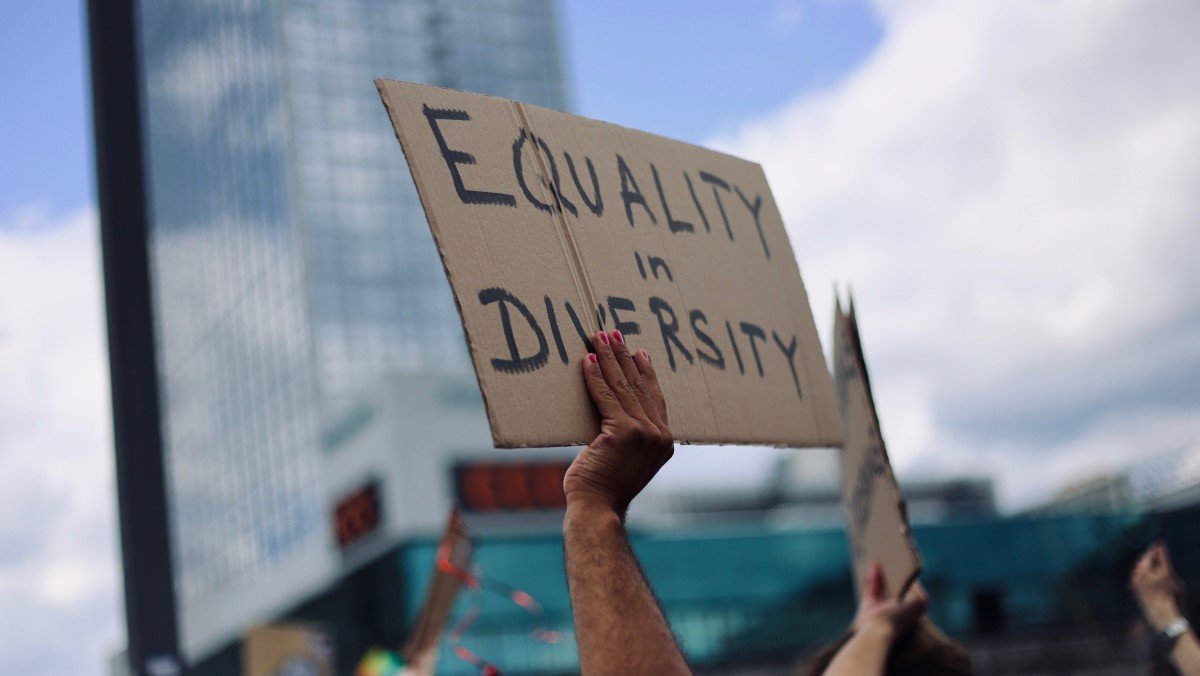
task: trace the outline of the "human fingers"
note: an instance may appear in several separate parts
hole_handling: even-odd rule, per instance
[[[906,600],[898,605],[894,611],[895,625],[897,635],[902,634],[916,624],[916,623],[925,613],[928,607],[928,598],[922,594]]]
[[[643,349],[638,351],[634,358],[634,362],[640,373],[643,381],[649,390],[654,407],[653,415],[657,415],[656,424],[660,423],[665,428],[668,424],[668,414],[664,395],[658,378],[647,351]]]
[[[1143,575],[1149,569],[1151,557],[1153,552],[1153,547],[1144,553],[1137,561],[1133,567],[1131,577],[1137,578]]]
[[[928,593],[919,580],[918,581],[914,581],[907,591],[904,596],[905,600],[919,597],[925,598],[928,602]]]
[[[600,415],[604,419],[612,420],[621,418],[626,415],[624,409],[607,383],[599,365],[597,355],[590,352],[582,361],[582,367],[586,387]]]
[[[593,344],[600,369],[608,386],[628,416],[636,420],[650,422],[643,410],[632,385],[625,376],[614,352],[611,339],[606,332],[600,331],[593,336]]]
[[[1161,546],[1156,546],[1149,551],[1149,562],[1152,567],[1156,567],[1162,564],[1163,559]]]
[[[876,562],[872,562],[869,567],[863,592],[864,599],[873,603],[878,602],[884,599],[886,592],[886,582],[885,575],[880,564]]]
[[[642,410],[651,422],[655,422],[654,403],[650,392],[642,377],[640,372],[627,348],[624,337],[619,330],[609,331],[610,346],[623,374],[625,379],[630,385]]]
[[[1161,558],[1163,565],[1169,574],[1174,575],[1173,567],[1168,548],[1165,542],[1160,544]]]

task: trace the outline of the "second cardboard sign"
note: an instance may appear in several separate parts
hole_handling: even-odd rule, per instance
[[[835,310],[834,333],[834,376],[845,436],[845,445],[841,452],[842,496],[845,507],[856,589],[861,598],[862,584],[872,563],[879,563],[885,576],[888,596],[902,595],[919,574],[922,566],[920,555],[911,534],[906,507],[885,447],[873,398],[852,300],[849,311],[843,312],[839,301]]]

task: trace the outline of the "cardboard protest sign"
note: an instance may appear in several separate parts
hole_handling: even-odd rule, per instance
[[[381,79],[376,83],[406,157],[460,311],[496,446],[507,447],[583,444],[593,440],[599,426],[582,381],[579,364],[593,331],[619,329],[632,349],[646,348],[655,364],[667,396],[672,428],[679,441],[814,446],[839,444],[840,434],[832,388],[796,259],[760,166],[720,153],[617,126],[503,99]]]
[[[859,336],[852,299],[849,312],[844,314],[839,301],[835,311],[833,369],[839,408],[842,418],[844,441],[841,457],[843,502],[846,508],[856,590],[861,596],[861,585],[871,562],[879,562],[884,570],[890,596],[902,594],[915,579],[921,570],[921,558],[911,535],[904,501],[895,478],[881,433]]]

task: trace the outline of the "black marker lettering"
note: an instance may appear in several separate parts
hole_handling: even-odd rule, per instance
[[[753,216],[756,227],[765,253],[768,260],[772,258],[762,228],[760,220],[761,209],[763,202],[761,195],[756,195],[752,206],[750,202],[741,191],[739,187],[735,189],[740,199]]]
[[[649,208],[646,200],[639,188],[633,175],[623,157],[618,153],[616,157],[621,181],[621,194],[629,224],[633,227],[632,206],[637,203],[645,210],[652,223],[657,224],[657,219]]]
[[[473,165],[477,162],[473,155],[464,151],[449,148],[444,136],[438,124],[438,120],[470,121],[470,117],[464,110],[440,109],[430,108],[427,104],[423,106],[423,112],[433,133],[442,156],[447,165],[457,193],[461,201],[466,204],[489,204],[516,207],[516,198],[509,194],[468,189],[465,186],[457,165]]]
[[[678,320],[673,310],[667,302],[660,297],[652,296],[649,300],[649,309],[656,315],[658,322],[664,346],[668,356],[668,361],[672,371],[677,371],[672,342],[690,365],[694,362],[693,357],[677,336],[679,329]],[[669,321],[665,316],[669,314]]]
[[[640,326],[637,322],[629,321],[621,321],[618,315],[618,310],[632,312],[637,311],[631,299],[621,297],[609,296],[607,300],[611,317],[614,325],[614,329],[619,331],[626,336],[637,335],[641,335]]]
[[[671,213],[656,166],[650,162],[653,177],[660,200],[669,228],[672,233],[684,231],[689,232],[694,232],[694,227],[692,223],[674,219]]]
[[[643,262],[642,258],[639,253],[635,251],[634,252],[639,274],[643,280],[647,280],[647,274]]]
[[[514,171],[518,182],[527,200],[539,210],[549,212],[555,211],[553,206],[543,202],[533,195],[525,179],[522,158],[522,151],[529,137],[527,130],[522,129],[519,137],[514,141],[512,146]],[[544,177],[540,177],[544,186],[546,182]]]
[[[500,314],[509,354],[509,359],[492,358],[491,363],[495,370],[507,373],[517,373],[537,370],[547,363],[549,350],[545,336],[533,315],[522,302],[506,290],[497,287],[493,287],[479,291],[479,300],[484,306],[499,302]],[[536,336],[539,344],[538,352],[534,355],[521,358],[516,341],[509,309],[510,305],[516,308],[525,319]]]
[[[584,347],[587,352],[592,352],[593,348],[591,341],[588,335],[585,331],[578,316],[568,300],[564,304],[568,315]]]
[[[591,179],[595,201],[590,200],[584,191],[578,176],[575,164],[570,154],[564,151],[564,155],[572,178],[578,193],[582,201],[594,215],[599,216],[603,215],[603,203],[597,174],[591,159],[585,155],[585,163]]]
[[[696,194],[693,183],[687,171],[683,172],[690,195],[705,228],[706,232],[711,232],[711,226]]]
[[[734,240],[730,225],[718,188],[724,189],[727,193],[731,190],[729,184],[717,176],[701,171],[699,174],[701,180],[713,186],[713,194],[718,206],[730,242]]]
[[[881,448],[873,441],[866,451],[866,456],[856,470],[855,482],[851,497],[852,521],[851,527],[854,533],[861,533],[869,518],[872,503],[876,477],[883,475],[884,471]],[[870,433],[871,437],[875,437],[877,433],[872,427]],[[862,541],[858,536],[852,540]]]
[[[871,463],[869,456],[857,469],[856,476],[851,498],[852,514],[852,526],[855,533],[861,534],[867,522],[873,497],[874,481],[869,467]],[[855,540],[862,540],[856,536]]]
[[[574,204],[567,199],[561,188],[560,175],[552,152],[545,140],[539,137],[533,137],[536,141],[544,156],[549,165],[551,176],[551,183],[549,186],[552,190],[560,211],[564,209],[574,216],[578,217],[578,211]],[[545,177],[541,177],[542,183],[546,185]]]
[[[798,396],[802,400],[804,399],[797,371],[795,362],[798,346],[797,336],[793,335],[789,344],[785,345],[778,333],[772,330],[772,336],[775,343],[784,355],[787,360]]]
[[[660,271],[664,272],[669,281],[673,281],[673,275],[667,263],[660,257],[652,256],[648,256],[648,264],[649,262],[651,272],[655,279],[660,279]]]
[[[707,326],[707,318],[701,310],[696,309],[688,313],[692,329],[698,341],[702,343],[712,351],[711,356],[698,347],[696,351],[697,356],[704,362],[720,370],[725,370],[725,360],[721,351],[710,336],[700,327],[701,322]]]
[[[748,322],[741,322],[740,327],[743,333],[749,337],[750,343],[760,378],[764,375],[762,364],[758,348],[755,339],[765,341],[766,337],[764,330],[758,326]]]
[[[731,328],[730,322],[726,321],[725,324],[727,329],[727,333],[731,343],[740,374],[744,375],[745,371],[743,361],[737,343],[736,338]]]

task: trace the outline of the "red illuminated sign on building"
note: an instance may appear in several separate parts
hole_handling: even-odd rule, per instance
[[[334,524],[336,537],[339,547],[345,548],[378,529],[381,521],[381,513],[378,486],[377,482],[373,481],[349,494],[337,503],[334,513]]]
[[[481,462],[461,464],[455,468],[455,486],[458,502],[465,511],[492,512],[563,509],[567,506],[563,489],[563,478],[571,462],[563,460],[544,461],[514,462]]]

